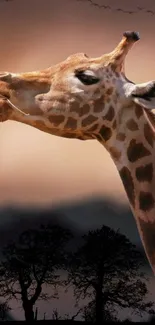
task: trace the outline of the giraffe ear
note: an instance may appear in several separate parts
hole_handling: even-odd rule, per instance
[[[149,110],[155,109],[155,81],[151,81],[146,83],[140,84],[134,85],[134,86],[130,94],[130,95],[135,103],[136,103],[147,109],[151,109]]]

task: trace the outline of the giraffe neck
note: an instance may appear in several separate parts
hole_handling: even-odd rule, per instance
[[[155,274],[155,132],[153,126],[154,120],[150,121],[153,117],[152,113],[145,112],[141,107],[136,106],[129,109],[129,114],[120,115],[123,121],[120,125],[119,116],[117,116],[116,128],[113,132],[113,135],[107,144],[109,152],[117,168],[129,200],[132,211],[136,220],[137,226],[147,255]],[[135,118],[130,118],[127,116],[135,116]]]

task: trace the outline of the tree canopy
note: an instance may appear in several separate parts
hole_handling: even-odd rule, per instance
[[[147,285],[147,280],[144,274],[141,270],[144,263],[143,257],[133,244],[123,235],[116,231],[116,232],[109,227],[103,226],[102,228],[94,231],[90,231],[85,235],[83,237],[84,243],[72,256],[69,272],[68,282],[74,286],[74,293],[77,300],[88,298],[90,302],[87,309],[93,310],[93,305],[95,309],[96,321],[101,322],[109,317],[109,311],[111,311],[111,316],[116,317],[117,308],[130,308],[133,312],[141,315],[145,312],[153,312],[152,308],[153,304],[152,302],[146,302],[148,292]]]
[[[55,298],[58,296],[56,290],[58,285],[62,285],[63,283],[62,278],[60,282],[60,270],[64,269],[67,262],[67,254],[65,250],[65,246],[71,235],[69,231],[57,225],[52,226],[49,225],[45,226],[41,226],[40,229],[34,229],[23,232],[19,237],[19,240],[6,246],[3,250],[3,260],[0,265],[0,294],[8,299],[14,298],[22,301],[24,311],[26,320],[30,320],[34,319],[34,314],[33,307],[38,299],[44,299]],[[51,295],[47,294],[43,288],[43,285],[50,285],[53,289]]]

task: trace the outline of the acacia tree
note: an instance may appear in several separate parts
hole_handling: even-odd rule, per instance
[[[148,292],[146,283],[147,279],[141,271],[144,262],[141,254],[137,251],[135,246],[123,235],[105,226],[104,225],[101,229],[89,232],[83,236],[84,243],[72,256],[69,271],[68,282],[74,286],[74,292],[77,302],[81,299],[89,298],[90,302],[85,311],[85,315],[88,321],[88,310],[91,309],[91,311],[95,310],[93,316],[98,323],[100,323],[110,317],[108,313],[111,313],[111,319],[115,317],[116,320],[116,307],[125,308],[131,308],[133,312],[140,314],[147,312],[151,313],[153,304],[152,302],[145,302]]]
[[[0,290],[1,294],[8,299],[16,298],[17,300],[21,300],[25,315],[27,321],[34,320],[34,305],[38,299],[48,299],[57,297],[57,286],[63,285],[63,281],[61,280],[59,270],[65,269],[67,253],[65,250],[65,246],[71,237],[71,235],[69,231],[59,226],[42,226],[38,229],[29,230],[22,233],[16,243],[9,244],[3,251],[3,256],[4,258],[0,266],[0,278],[1,276]],[[50,285],[53,289],[52,295],[48,295],[45,291],[45,286],[42,285]]]

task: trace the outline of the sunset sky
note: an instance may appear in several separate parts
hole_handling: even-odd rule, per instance
[[[46,68],[64,59],[70,54],[78,52],[84,52],[93,57],[101,55],[112,50],[120,40],[125,30],[136,30],[140,32],[141,40],[137,43],[128,56],[126,62],[126,69],[128,78],[136,82],[148,81],[154,78],[154,38],[153,33],[155,22],[155,17],[148,14],[140,13],[133,15],[127,15],[122,13],[105,11],[91,6],[86,1],[80,2],[73,0],[26,0],[14,0],[10,2],[0,2],[0,20],[1,26],[0,33],[1,51],[0,70],[15,72],[29,71]],[[122,185],[112,161],[101,145],[96,140],[84,142],[77,140],[63,139],[46,134],[31,127],[14,122],[7,122],[0,125],[0,142],[1,150],[0,171],[1,183],[0,181],[1,203],[10,202],[39,204],[69,199],[86,196],[92,194],[109,195],[114,198],[121,198],[126,199]],[[124,6],[124,1],[118,1],[117,6],[125,9],[136,10],[135,2],[131,0],[129,6]],[[153,9],[153,1],[143,1],[145,7]],[[116,8],[115,1],[107,1],[112,7]],[[142,6],[142,1],[138,0],[136,6]],[[101,0],[97,3],[106,3]]]
[[[78,52],[84,52],[93,57],[99,56],[112,50],[120,40],[124,31],[129,30],[139,31],[141,38],[131,51],[126,60],[126,74],[129,79],[139,83],[155,79],[155,43],[154,39],[155,17],[142,11],[131,15],[114,11],[106,11],[90,5],[88,1],[64,0],[15,0],[8,2],[0,2],[0,71],[23,72],[43,69],[61,61],[71,54]],[[96,141],[83,141],[59,138],[42,132],[31,127],[10,121],[0,124],[0,201],[1,207],[8,204],[32,205],[37,206],[42,205],[46,206],[57,203],[70,201],[91,196],[109,197],[114,201],[124,204],[128,204],[124,190],[115,167],[108,154],[102,146]],[[96,3],[109,5],[114,9],[118,8],[136,10],[138,6],[155,11],[155,5],[154,0],[125,1],[121,0],[95,0]]]

